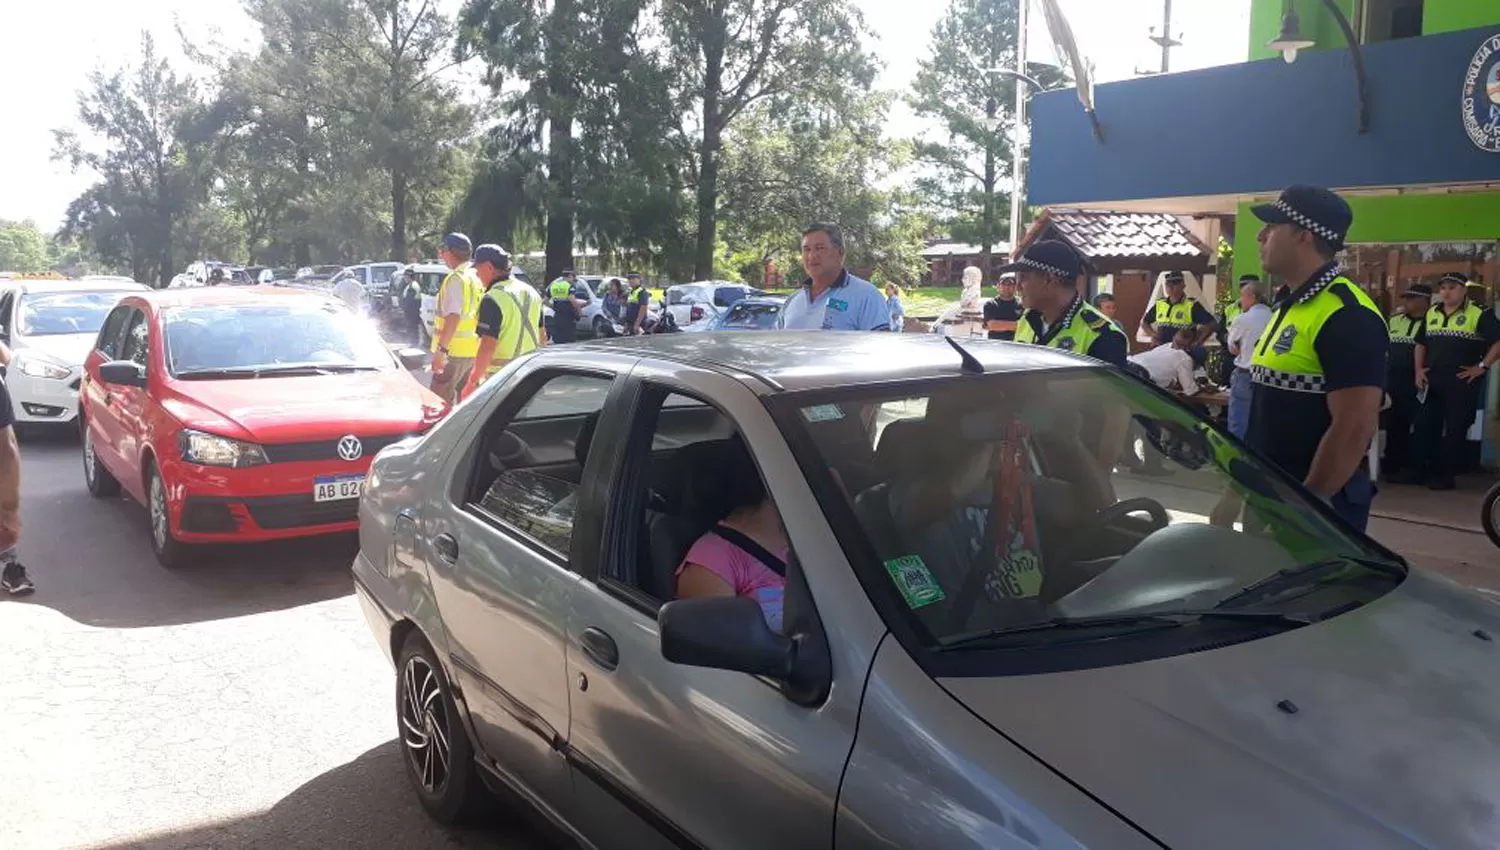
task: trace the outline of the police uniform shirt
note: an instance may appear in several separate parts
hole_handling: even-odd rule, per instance
[[[1342,306],[1326,318],[1312,343],[1323,373],[1322,392],[1276,385],[1258,380],[1254,383],[1247,443],[1299,480],[1307,476],[1318,447],[1331,422],[1326,393],[1361,386],[1386,388],[1388,329],[1382,314],[1363,305],[1352,292],[1345,292]],[[1328,289],[1342,272],[1336,263],[1330,263],[1279,303],[1274,316],[1256,347],[1259,352],[1263,346],[1289,347],[1299,330],[1288,319],[1288,311]]]
[[[1455,377],[1458,370],[1481,362],[1491,346],[1500,339],[1500,321],[1492,311],[1479,309],[1476,327],[1470,327],[1472,302],[1466,300],[1452,315],[1443,314],[1441,305],[1434,305],[1421,322],[1415,341],[1424,346],[1424,367],[1428,369],[1429,380]]]
[[[646,287],[642,286],[629,294],[624,313],[624,320],[625,324],[633,326],[641,310],[648,307],[650,299],[650,292]]]
[[[1198,326],[1204,326],[1214,322],[1214,317],[1210,312],[1194,299],[1184,295],[1183,301],[1191,303],[1190,315],[1190,324],[1175,324],[1167,320],[1157,321],[1157,305],[1165,303],[1172,304],[1167,298],[1160,299],[1153,305],[1147,317],[1152,321],[1157,341],[1163,343],[1170,343],[1178,330],[1183,327]],[[1181,306],[1183,302],[1178,302],[1176,306]]]
[[[1426,316],[1411,317],[1401,313],[1393,316],[1388,320],[1390,346],[1388,367],[1393,380],[1408,383],[1414,380],[1415,366],[1415,345],[1422,342]]]
[[[501,280],[492,284],[486,292],[486,297],[482,298],[479,304],[476,329],[479,336],[498,340],[502,325],[503,312],[496,299],[488,297],[489,292],[498,289],[503,290],[509,281]]]
[[[554,312],[553,325],[551,331],[553,340],[557,342],[572,342],[577,340],[577,322],[579,317],[571,299],[567,298],[552,299],[552,308]]]
[[[1102,313],[1096,309],[1083,303],[1082,298],[1076,295],[1060,320],[1049,327],[1045,323],[1041,311],[1033,309],[1025,312],[1020,320],[1029,325],[1035,344],[1046,346],[1060,334],[1067,330],[1074,321],[1087,322],[1090,328],[1099,334],[1086,351],[1076,352],[1124,369],[1127,363],[1128,342],[1124,333]],[[1073,350],[1064,345],[1052,346],[1064,350]]]
[[[983,307],[983,318],[985,322],[994,321],[1019,321],[1023,313],[1019,300],[1014,298],[1007,300],[1002,299],[997,296],[984,302]],[[1015,331],[988,331],[988,338],[995,340],[1015,340]]]

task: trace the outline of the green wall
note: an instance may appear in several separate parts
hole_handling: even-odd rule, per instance
[[[1500,0],[1423,0],[1423,34],[1435,34],[1500,24]],[[1248,56],[1251,61],[1279,56],[1266,49],[1265,44],[1279,32],[1286,0],[1251,0]],[[1303,32],[1316,40],[1317,44],[1313,49],[1345,49],[1346,43],[1334,19],[1327,12],[1322,0],[1293,0]],[[1336,0],[1358,32],[1359,21],[1355,7],[1362,5],[1361,0]]]
[[[1468,193],[1453,195],[1401,195],[1347,198],[1355,217],[1347,242],[1357,243],[1447,242],[1458,241],[1500,241],[1500,193]],[[1257,250],[1257,236],[1261,224],[1250,211],[1251,203],[1241,203],[1238,208],[1234,245],[1234,274],[1261,273]]]
[[[1432,34],[1476,28],[1492,25],[1500,25],[1500,3],[1495,0],[1424,0],[1423,13],[1423,34]]]

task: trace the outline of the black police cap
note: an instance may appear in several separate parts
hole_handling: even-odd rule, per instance
[[[1055,275],[1066,281],[1071,281],[1078,276],[1082,268],[1082,257],[1067,243],[1056,240],[1041,240],[1035,242],[1024,251],[1019,259],[998,269],[999,274],[1015,273],[1025,271],[1039,271]]]
[[[1335,248],[1342,248],[1353,219],[1352,210],[1342,197],[1325,188],[1303,185],[1294,185],[1283,191],[1276,202],[1252,207],[1253,214],[1262,221],[1271,224],[1293,224],[1314,233]]]
[[[1403,293],[1403,297],[1415,297],[1430,298],[1433,294],[1432,288],[1425,284],[1421,283],[1412,283]]]

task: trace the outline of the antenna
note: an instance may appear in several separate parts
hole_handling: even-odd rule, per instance
[[[963,371],[976,374],[984,374],[985,370],[983,364],[951,337],[945,335],[944,340],[958,353],[961,359],[961,367]]]

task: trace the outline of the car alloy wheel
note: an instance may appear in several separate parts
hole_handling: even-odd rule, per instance
[[[426,793],[436,796],[443,794],[451,772],[453,732],[438,676],[423,656],[415,655],[408,659],[403,669],[402,702],[400,712],[403,742],[416,779]]]
[[[100,463],[90,429],[85,424],[82,429],[82,457],[87,489],[91,495],[100,498],[112,497],[119,493],[119,483],[109,471]]]
[[[159,564],[170,569],[184,565],[192,547],[179,542],[173,535],[170,525],[170,516],[165,487],[160,471],[153,462],[147,462],[147,505],[151,526],[153,549]]]
[[[159,474],[152,474],[150,481],[149,508],[152,532],[157,550],[165,549],[170,539],[169,512],[165,494],[165,487]]]

